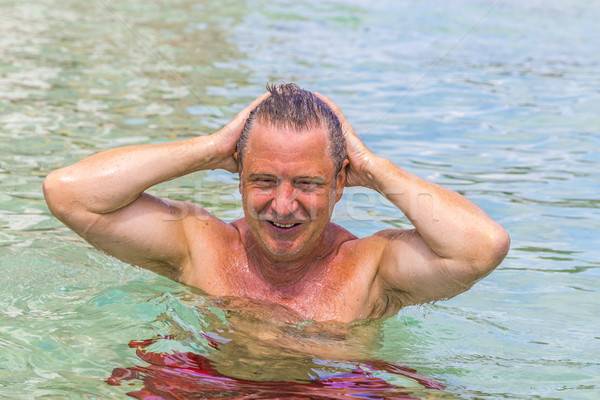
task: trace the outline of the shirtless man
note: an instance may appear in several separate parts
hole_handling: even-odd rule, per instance
[[[259,97],[224,127],[214,134],[163,144],[131,146],[105,151],[51,173],[44,182],[44,193],[50,209],[59,219],[94,246],[128,263],[147,268],[198,288],[211,295],[240,297],[287,306],[307,319],[341,322],[392,315],[405,306],[450,298],[466,290],[493,270],[505,258],[510,241],[506,231],[469,200],[450,190],[420,178],[377,156],[364,145],[337,106],[325,96],[308,92],[292,84],[281,84]],[[238,174],[245,218],[228,223],[219,220],[197,205],[157,198],[143,192],[158,183],[198,171],[220,168]],[[359,238],[330,221],[334,206],[340,200],[344,187],[360,186],[372,189],[389,199],[413,224],[414,229],[386,229],[366,238]]]

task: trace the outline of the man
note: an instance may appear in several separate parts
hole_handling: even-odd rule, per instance
[[[102,152],[50,174],[44,182],[44,191],[50,210],[62,221],[94,246],[126,262],[150,269],[201,289],[211,295],[242,297],[286,306],[308,319],[347,322],[357,319],[382,317],[396,313],[403,306],[450,298],[466,290],[496,267],[506,255],[509,245],[508,233],[474,204],[456,193],[413,175],[371,152],[361,141],[337,106],[324,95],[308,93],[292,83],[272,87],[215,134],[170,143],[124,147]],[[230,223],[219,220],[197,205],[156,198],[143,192],[158,183],[197,171],[219,168],[238,173],[245,217]],[[335,203],[339,201],[346,186],[361,186],[375,190],[390,200],[411,222],[415,229],[389,229],[361,239],[330,221]]]

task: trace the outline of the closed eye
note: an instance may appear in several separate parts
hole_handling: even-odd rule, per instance
[[[304,191],[308,191],[313,190],[319,186],[319,183],[314,181],[308,181],[302,180],[304,181],[298,181],[295,186]]]
[[[259,176],[251,179],[251,182],[256,185],[262,188],[271,187],[276,185],[278,180],[274,179],[276,178]]]

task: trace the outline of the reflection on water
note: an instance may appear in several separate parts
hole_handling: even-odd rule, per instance
[[[158,318],[162,324],[169,327],[170,334],[151,339],[130,342],[129,347],[136,349],[137,356],[147,364],[114,369],[107,383],[118,386],[128,383],[144,384],[141,389],[127,393],[132,397],[148,399],[158,396],[165,399],[188,398],[275,398],[360,398],[413,399],[420,391],[446,389],[443,384],[420,374],[412,368],[375,359],[367,359],[379,342],[381,321],[367,321],[350,324],[333,324],[299,320],[295,312],[284,307],[256,303],[240,299],[202,299],[203,305],[186,311],[199,314],[195,320],[203,321],[203,330],[195,331],[182,317],[184,305],[167,294],[158,297],[160,303],[168,303],[166,312]]]
[[[330,366],[331,362],[315,360],[306,364],[311,365],[310,372],[319,376],[307,382],[292,381],[290,376],[284,376],[279,380],[272,377],[263,382],[262,371],[270,369],[266,363],[249,378],[242,379],[223,374],[213,361],[203,356],[191,352],[168,354],[149,353],[144,348],[147,343],[131,342],[129,347],[138,347],[137,355],[151,365],[147,367],[116,368],[107,382],[111,385],[119,386],[122,382],[134,379],[143,379],[144,387],[140,390],[128,393],[129,396],[141,399],[217,398],[236,399],[271,398],[318,399],[341,399],[364,398],[391,399],[419,399],[418,390],[390,384],[375,374],[384,372],[416,381],[426,389],[444,389],[445,385],[418,374],[413,369],[381,361],[363,362],[346,362],[347,372],[332,372],[333,368],[323,368],[323,364]],[[298,369],[298,364],[285,367],[285,371]],[[238,368],[248,368],[242,359],[237,364]]]
[[[598,296],[600,219],[597,173],[600,156],[600,94],[599,55],[594,37],[599,37],[600,6],[585,0],[430,2],[339,0],[297,2],[252,0],[238,1],[175,0],[170,2],[46,0],[27,2],[8,0],[0,4],[0,397],[114,399],[144,387],[142,378],[112,386],[105,383],[115,369],[148,367],[127,344],[133,340],[158,339],[146,350],[163,356],[192,353],[209,358],[221,375],[254,382],[276,380],[306,384],[336,376],[351,376],[360,361],[375,368],[368,373],[387,384],[407,388],[414,398],[547,398],[596,399],[599,388]],[[448,302],[404,309],[396,317],[341,327],[300,321],[280,308],[269,311],[226,299],[209,299],[175,282],[118,262],[92,249],[51,216],[42,198],[41,181],[51,171],[104,149],[130,144],[156,143],[212,132],[263,91],[266,81],[295,81],[308,89],[323,92],[337,101],[370,148],[404,168],[467,195],[509,230],[514,248],[500,268],[469,291]],[[229,221],[241,216],[236,176],[220,171],[195,174],[151,189],[159,196],[196,202]],[[359,189],[348,191],[336,209],[334,219],[360,237],[388,227],[405,227],[409,224],[388,202]],[[431,389],[412,378],[377,366],[373,359],[407,367],[448,387],[444,390]]]

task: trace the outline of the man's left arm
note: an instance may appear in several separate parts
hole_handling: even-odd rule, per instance
[[[476,282],[490,273],[504,258],[509,248],[510,240],[507,232],[474,203],[455,192],[421,178],[398,167],[388,160],[378,157],[365,146],[345,118],[338,106],[324,96],[318,95],[334,111],[340,120],[346,138],[349,161],[346,186],[361,186],[374,189],[392,202],[412,223],[415,229],[400,230],[396,229],[384,230],[375,235],[385,237],[387,242],[379,263],[378,275],[385,287],[398,292],[404,305],[419,304],[452,297],[468,289]]]
[[[457,193],[418,177],[396,166],[389,161],[377,157],[369,165],[369,174],[372,178],[372,187],[387,198],[403,212],[416,229],[409,230],[383,230],[376,235],[387,237],[388,242],[380,260],[379,275],[387,286],[401,292],[403,305],[424,303],[441,299],[447,299],[467,290],[475,283],[490,273],[506,256],[510,242],[507,232],[475,204]]]

